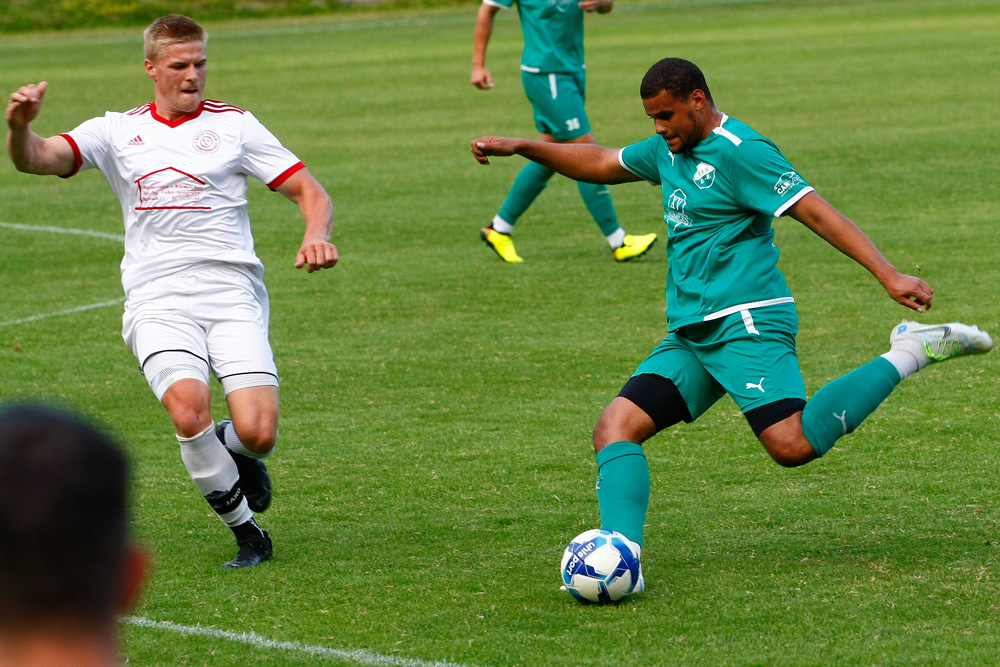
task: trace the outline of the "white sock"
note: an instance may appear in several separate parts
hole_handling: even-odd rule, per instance
[[[916,372],[920,369],[919,362],[915,355],[907,351],[900,349],[892,349],[880,356],[888,361],[892,364],[903,379]]]
[[[214,421],[205,431],[191,438],[177,437],[181,450],[181,457],[186,469],[199,490],[227,526],[233,527],[246,522],[253,517],[239,485],[239,476],[237,468],[230,455],[215,434],[215,426]]]
[[[225,446],[231,451],[245,456],[249,458],[258,459],[263,459],[267,457],[274,451],[273,448],[264,454],[258,454],[246,448],[238,437],[233,426],[230,423],[223,431],[225,442]]]
[[[624,229],[619,227],[619,229],[606,237],[606,239],[612,249],[620,247],[624,244],[624,240],[626,233]]]
[[[513,226],[498,216],[494,216],[492,223],[492,227],[496,232],[507,235],[511,234],[513,230]]]

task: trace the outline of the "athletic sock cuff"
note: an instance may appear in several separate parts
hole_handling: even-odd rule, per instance
[[[638,444],[625,441],[619,441],[608,445],[599,451],[596,455],[597,462],[599,469],[608,462],[626,456],[637,455],[645,459],[645,454],[643,448]]]
[[[192,437],[183,437],[179,435],[175,435],[178,441],[183,444],[197,441],[197,440],[206,436],[210,432],[214,433],[215,425],[216,427],[214,420],[205,430]]]
[[[895,386],[899,384],[903,379],[901,374],[894,364],[884,357],[880,356],[871,362],[869,362],[873,369],[878,371]]]

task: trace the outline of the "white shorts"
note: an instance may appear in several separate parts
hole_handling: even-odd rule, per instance
[[[233,390],[241,375],[255,377],[253,386],[270,383],[277,387],[277,371],[268,339],[269,300],[264,283],[250,271],[228,267],[204,268],[151,281],[130,291],[125,305],[122,336],[143,369],[150,357],[163,351],[186,352],[204,361],[228,391]],[[162,396],[147,373],[153,391]],[[261,381],[262,374],[274,381]]]

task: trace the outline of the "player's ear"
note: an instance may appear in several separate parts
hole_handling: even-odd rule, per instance
[[[150,59],[146,59],[144,63],[145,68],[147,75],[151,78],[155,80],[156,79],[155,72],[155,65]]]
[[[119,612],[123,613],[134,605],[142,591],[150,566],[150,560],[148,552],[144,549],[136,545],[130,545],[124,568],[121,593],[119,604]]]

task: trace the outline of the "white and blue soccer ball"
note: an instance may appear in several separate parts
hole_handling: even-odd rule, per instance
[[[563,588],[579,600],[600,603],[617,602],[634,591],[639,576],[639,559],[632,551],[623,535],[614,531],[603,529],[591,529],[575,537],[567,547],[562,557],[561,570]]]

